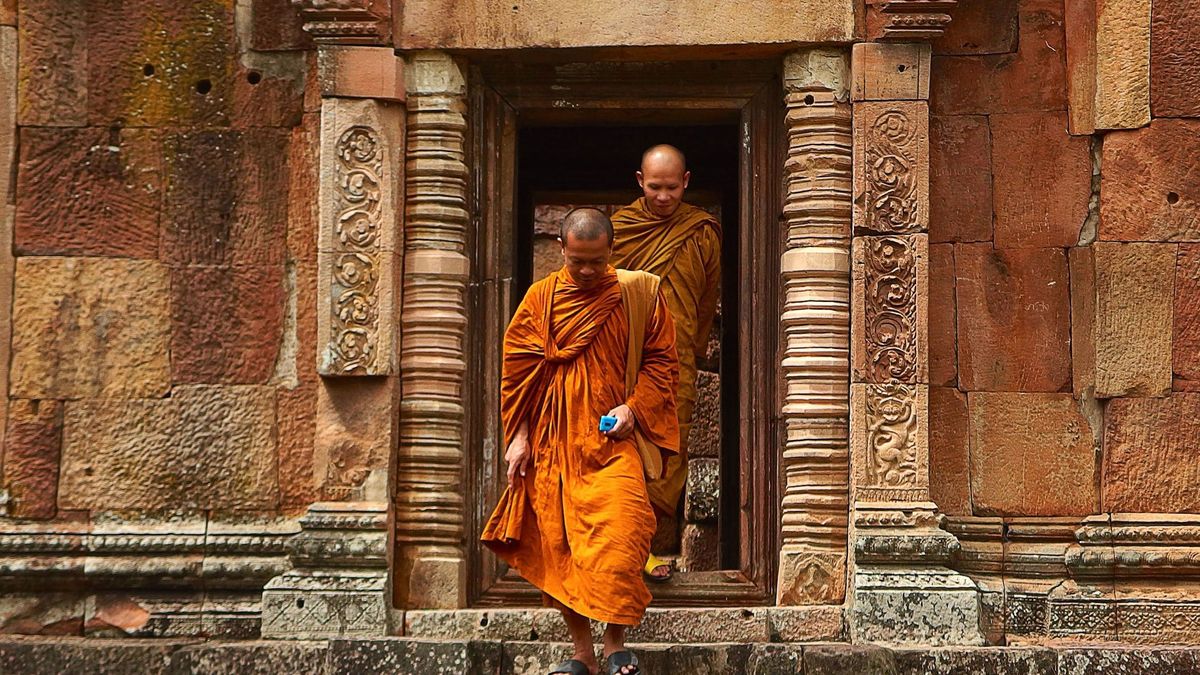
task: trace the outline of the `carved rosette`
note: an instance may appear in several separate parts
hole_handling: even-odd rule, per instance
[[[909,240],[901,237],[870,237],[865,240],[864,282],[866,295],[865,312],[865,338],[867,351],[866,380],[872,382],[900,382],[916,384],[918,371],[917,288],[917,263]]]
[[[949,25],[952,19],[951,13],[957,4],[957,0],[889,0],[881,4],[880,11],[886,21],[883,27],[881,40],[912,42],[935,39],[941,36]]]
[[[369,45],[389,43],[391,37],[390,14],[392,0],[291,0],[291,4],[300,14],[304,22],[304,30],[313,36],[318,42],[334,44],[346,44]]]
[[[863,168],[866,184],[864,229],[879,233],[908,233],[917,231],[921,227],[916,164],[917,126],[903,109],[887,108],[873,119],[867,129],[866,163]]]

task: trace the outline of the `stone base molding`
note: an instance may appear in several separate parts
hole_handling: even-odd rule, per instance
[[[391,595],[388,577],[387,505],[379,502],[314,503],[300,521],[303,530],[288,542],[288,555],[295,568],[268,581],[262,595],[263,616],[262,635],[269,638],[315,639],[352,636],[363,637],[382,637],[391,633]]]

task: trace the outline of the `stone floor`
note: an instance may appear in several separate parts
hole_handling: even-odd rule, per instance
[[[283,641],[207,642],[196,640],[120,640],[10,637],[0,640],[0,672],[26,675],[92,673],[105,675],[264,674],[331,675],[349,673],[540,675],[565,656],[569,647],[561,643],[477,641],[443,642],[400,638],[315,642]],[[839,644],[760,643],[756,644],[648,644],[637,648],[646,674],[751,675],[850,673],[854,675],[973,674],[1073,675],[1143,673],[1166,674],[1200,673],[1200,648],[1133,648],[1109,646],[990,648],[894,649]]]

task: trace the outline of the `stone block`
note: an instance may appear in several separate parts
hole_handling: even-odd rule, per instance
[[[386,498],[386,476],[389,459],[395,446],[399,396],[398,378],[373,378],[368,380],[349,380],[327,379],[322,381],[318,390],[313,463],[314,477],[323,499],[334,501]],[[381,494],[372,496],[365,493],[371,490],[383,490]]]
[[[319,204],[319,180],[320,114],[305,112],[300,125],[292,129],[288,148],[289,194],[297,197],[288,200],[286,248],[292,259],[315,264],[317,255]]]
[[[87,100],[79,102],[91,126],[204,126],[229,124],[237,56],[233,0],[209,0],[181,3],[168,0],[148,0],[134,4],[113,0],[97,0],[86,3],[86,32],[80,45],[86,44],[86,58],[79,61],[87,71]]]
[[[962,516],[971,516],[969,453],[969,425],[967,396],[955,389],[944,387],[931,387],[929,404],[930,464],[930,496],[942,512],[949,515]]]
[[[1058,674],[1063,675],[1106,675],[1110,673],[1137,673],[1147,675],[1168,675],[1191,672],[1200,672],[1200,652],[1194,649],[1107,647],[1069,647],[1058,653]]]
[[[17,0],[0,0],[0,26],[6,26],[15,27],[17,24],[17,17],[18,13],[17,6]]]
[[[532,279],[536,281],[544,278],[556,272],[563,267],[563,257],[561,245],[556,236],[535,236],[533,240],[533,252]]]
[[[166,268],[157,262],[96,258],[26,257],[17,259],[13,308],[13,349],[10,395],[30,399],[69,399],[96,396],[154,397],[163,395],[169,387],[169,279]]]
[[[954,248],[951,244],[936,244],[929,247],[930,258],[928,275],[929,291],[928,307],[929,361],[929,384],[936,386],[957,386],[955,273]]]
[[[630,642],[700,643],[731,642],[765,642],[770,640],[767,609],[763,608],[754,609],[738,608],[672,608],[663,610],[651,609],[647,611],[641,623],[629,629],[628,638]]]
[[[389,47],[331,46],[322,46],[318,51],[318,78],[322,96],[333,97],[366,98],[395,101],[404,101],[406,97],[404,75],[404,60],[396,55],[395,50]]]
[[[1168,244],[1131,244],[1099,242],[1091,246],[1071,250],[1072,325],[1074,368],[1074,392],[1089,392],[1099,398],[1122,396],[1165,396],[1172,389],[1172,325],[1176,246]]]
[[[1019,29],[1018,48],[1015,54],[955,56],[933,56],[930,106],[935,114],[984,114],[997,112],[1044,111],[1064,111],[1067,107],[1066,95],[1065,40],[1063,25],[1063,3],[1056,0],[1020,0],[1019,5]]]
[[[250,29],[250,48],[256,51],[307,50],[312,48],[313,44],[311,36],[303,30],[303,21],[297,8],[287,0],[254,0],[251,4]]]
[[[914,43],[894,44],[875,42],[859,42],[852,47],[852,71],[851,98],[855,101],[904,100],[927,100],[929,95],[930,65],[930,49],[927,45]]]
[[[92,399],[66,405],[59,505],[66,509],[165,508],[234,509],[276,509],[278,502],[274,425],[275,413],[273,388],[255,386],[177,386],[170,398],[149,400]]]
[[[316,423],[317,387],[302,386],[293,389],[281,388],[277,390],[276,426],[278,437],[278,465],[281,508],[288,510],[301,509],[318,500],[319,496],[314,473],[314,456]]]
[[[1066,54],[1068,110],[1070,130],[1071,134],[1088,135],[1095,132],[1096,81],[1096,18],[1097,2],[1093,0],[1073,0],[1064,4],[1064,26],[1066,34]]]
[[[1151,111],[1154,117],[1200,117],[1200,51],[1194,48],[1195,27],[1200,24],[1200,3],[1191,0],[1165,3],[1153,3],[1150,40],[1151,57],[1150,78]]]
[[[993,249],[987,244],[957,245],[955,253],[959,384],[965,391],[1060,391],[1069,387],[1071,377],[1069,327],[1070,311],[1066,254],[1060,249]]]
[[[289,173],[285,161],[288,151],[289,131],[265,128],[239,131],[188,131],[176,133],[166,138],[164,171],[165,189],[161,258],[174,265],[197,264],[282,265],[285,251]]]
[[[1108,401],[1105,412],[1105,444],[1103,486],[1104,507],[1105,511],[1182,513],[1200,511],[1200,464],[1195,461],[1193,439],[1200,430],[1200,394],[1176,393],[1167,398],[1119,398]]]
[[[894,657],[899,673],[922,673],[926,675],[947,675],[955,673],[969,673],[977,675],[1048,675],[1057,673],[1057,654],[1053,649],[1045,647],[999,648],[962,648],[951,647],[939,649],[916,649],[894,650]]]
[[[1173,385],[1176,390],[1200,391],[1200,245],[1181,244],[1179,248],[1178,260],[1176,264],[1172,350]]]
[[[1153,121],[1147,129],[1107,133],[1103,146],[1099,237],[1103,240],[1136,241],[1200,241],[1200,124],[1200,120],[1161,119]]]
[[[904,646],[981,645],[983,641],[980,631],[980,614],[978,592],[973,582],[964,576],[939,567],[926,570],[896,569],[866,569],[860,566],[855,575],[854,596],[848,615],[851,641],[893,644]],[[814,672],[806,667],[805,673]]]
[[[960,0],[953,10],[953,19],[942,36],[930,40],[934,55],[963,55],[1006,54],[1016,52],[1018,45],[1018,0]]]
[[[1100,129],[1136,128],[1150,123],[1151,15],[1151,0],[1106,0],[1096,3],[1096,55],[1095,128]]]
[[[17,145],[17,109],[18,37],[17,28],[3,23],[4,5],[8,0],[0,0],[0,166],[11,167],[16,157]],[[7,204],[12,201],[12,171],[0,172],[0,195],[6,195],[0,199],[0,203]],[[11,0],[14,2],[12,15],[15,20],[15,0]]]
[[[171,274],[172,304],[172,381],[176,384],[265,384],[275,372],[280,351],[286,303],[284,269],[282,265],[252,265],[248,266],[192,266],[173,268]]]
[[[88,96],[87,3],[80,0],[32,0],[18,3],[18,47],[20,58],[17,74],[17,120],[21,126],[82,126],[86,124]]]
[[[329,644],[328,668],[331,674],[344,674],[370,672],[386,672],[401,675],[423,675],[429,673],[483,673],[520,672],[501,669],[501,644],[497,642],[447,642],[401,638],[384,638],[369,640],[332,640]],[[543,670],[549,670],[554,664],[548,662]]]
[[[874,675],[892,675],[897,673],[894,657],[890,650],[879,646],[840,644],[836,645],[819,645],[809,646],[804,649],[804,667],[802,672],[808,675],[831,675],[849,673],[870,673]]]
[[[715,522],[719,514],[720,496],[720,467],[718,459],[706,458],[690,458],[688,464],[686,490],[684,504],[685,521],[692,523]]]
[[[721,569],[720,558],[720,546],[719,531],[717,525],[707,524],[688,523],[683,526],[680,543],[680,558],[678,564],[680,569],[685,572],[698,571],[711,571]]]
[[[1063,247],[1076,245],[1080,239],[1080,231],[1088,214],[1088,207],[1091,196],[1092,159],[1089,138],[1072,137],[1068,133],[1065,113],[1052,112],[1000,114],[990,116],[994,173],[993,206],[995,214],[995,244],[997,248]]]
[[[248,673],[272,673],[280,675],[325,675],[330,672],[326,661],[329,650],[327,643],[299,641],[254,641],[237,643],[211,643],[186,646],[171,654],[169,672],[173,675],[191,675],[195,673],[205,673],[209,675],[242,675]]]
[[[1069,394],[1025,393],[980,393],[968,393],[970,424],[970,469],[973,510],[975,515],[1020,516],[1053,516],[1088,515],[1097,512],[1096,476],[1099,435],[1081,409],[1081,405]]]
[[[151,258],[158,256],[161,148],[158,133],[153,131],[92,128],[71,129],[25,128],[21,130],[20,156],[16,194],[15,249],[20,255],[90,255]]]
[[[167,675],[171,653],[180,647],[180,641],[163,640],[159,641],[41,640],[6,640],[0,647],[0,672],[28,675],[60,675],[64,673],[138,673],[142,675]]]
[[[844,639],[844,611],[841,606],[819,605],[790,607],[775,607],[767,609],[771,630],[772,641],[792,642],[840,641]]]
[[[8,412],[3,461],[4,477],[3,485],[9,496],[9,514],[16,517],[48,519],[55,517],[62,437],[63,413],[62,402],[13,399],[8,402]]]
[[[991,241],[993,234],[993,189],[991,137],[987,117],[974,115],[948,116],[935,115],[930,118],[930,215],[929,232],[931,242],[964,242]]]
[[[697,398],[693,408],[691,425],[688,433],[687,446],[689,458],[716,458],[720,456],[721,440],[721,379],[718,373],[698,370],[696,382]]]
[[[11,635],[42,635],[49,636],[82,635],[84,608],[84,600],[82,595],[75,593],[41,593],[25,594],[8,592],[0,600],[0,634]]]
[[[302,117],[308,64],[305,52],[264,53],[244,52],[233,66],[230,111],[230,122],[233,127],[245,129],[261,127],[273,127],[289,129],[298,125]]]
[[[751,675],[799,675],[803,672],[803,646],[792,644],[763,644],[754,646],[749,659],[745,666],[745,672]]]

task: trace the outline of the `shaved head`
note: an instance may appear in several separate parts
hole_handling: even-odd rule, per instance
[[[642,154],[641,167],[642,172],[647,173],[649,167],[658,166],[664,168],[678,168],[677,172],[681,175],[687,171],[685,155],[677,148],[668,144],[659,144],[648,149]]]
[[[563,219],[560,230],[560,239],[563,245],[566,246],[569,234],[579,241],[593,241],[602,237],[606,239],[607,244],[611,247],[614,239],[613,226],[609,218],[600,210],[593,208],[577,208],[569,212]]]
[[[636,173],[638,185],[642,188],[646,207],[656,215],[664,218],[672,216],[682,203],[682,198],[690,179],[690,174],[687,170],[684,154],[676,147],[665,144],[660,144],[651,147],[643,153],[640,169]]]

